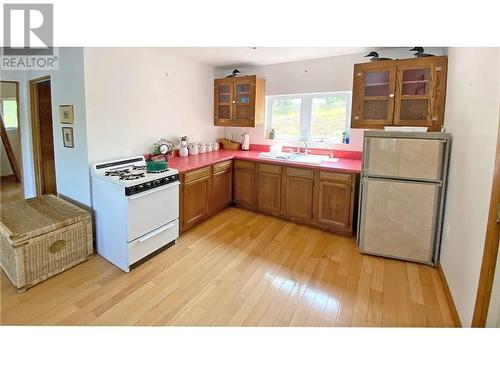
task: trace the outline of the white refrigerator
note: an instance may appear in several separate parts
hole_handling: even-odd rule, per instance
[[[441,238],[442,224],[451,139],[450,134],[440,133],[401,132],[366,131],[364,135],[364,148],[358,223],[358,245],[362,253],[407,260],[436,266],[439,259],[439,249]]]

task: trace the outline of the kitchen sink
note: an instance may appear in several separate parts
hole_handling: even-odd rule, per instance
[[[290,162],[302,163],[309,164],[320,164],[324,161],[332,161],[334,162],[339,160],[336,158],[330,158],[325,155],[307,155],[300,153],[279,153],[263,152],[259,154],[260,159],[261,158],[275,160],[282,160]]]

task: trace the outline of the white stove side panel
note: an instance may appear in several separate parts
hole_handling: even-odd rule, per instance
[[[119,185],[108,182],[98,178],[92,178],[93,202],[93,207],[96,226],[96,234],[97,252],[106,259],[128,273],[129,270],[128,263],[127,230],[127,200],[124,194],[124,187]]]

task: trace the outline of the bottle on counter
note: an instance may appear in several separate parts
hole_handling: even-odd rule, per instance
[[[274,139],[275,137],[275,130],[276,129],[272,128],[269,134],[269,139]]]

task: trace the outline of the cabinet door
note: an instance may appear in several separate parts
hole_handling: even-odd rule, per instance
[[[230,125],[232,120],[233,108],[234,101],[233,98],[233,78],[227,79],[216,79],[214,82],[214,124],[223,126]]]
[[[439,58],[418,58],[412,61],[398,63],[396,98],[394,120],[394,125],[423,126],[431,127],[431,130],[439,130],[443,122],[446,68],[446,60]]]
[[[197,223],[209,217],[211,213],[212,191],[212,176],[205,176],[198,179],[183,183],[182,188],[181,230],[181,232],[191,227]]]
[[[250,209],[254,209],[254,178],[255,176],[253,168],[252,169],[240,168],[235,168],[234,173],[234,199],[236,204]]]
[[[281,205],[281,174],[277,174],[264,172],[259,171],[257,179],[257,206],[258,210],[264,212],[269,213],[276,214],[280,213]]]
[[[234,78],[233,91],[234,95],[233,100],[233,108],[232,117],[234,125],[243,126],[255,126],[255,100],[256,76],[250,77]]]
[[[392,124],[393,120],[394,102],[396,79],[396,65],[393,63],[371,63],[355,65],[353,90],[352,121],[353,127],[358,127],[383,126]]]
[[[340,181],[320,180],[318,188],[318,209],[317,220],[320,225],[343,231],[350,232],[352,227],[351,218],[352,214],[351,209],[352,192],[351,185]]]
[[[218,211],[227,206],[231,203],[232,199],[232,169],[227,169],[213,174],[213,210]]]
[[[283,185],[283,209],[282,213],[284,216],[293,218],[305,222],[310,223],[313,216],[313,189],[314,185],[313,174],[313,170],[294,168],[287,168],[285,174]]]

